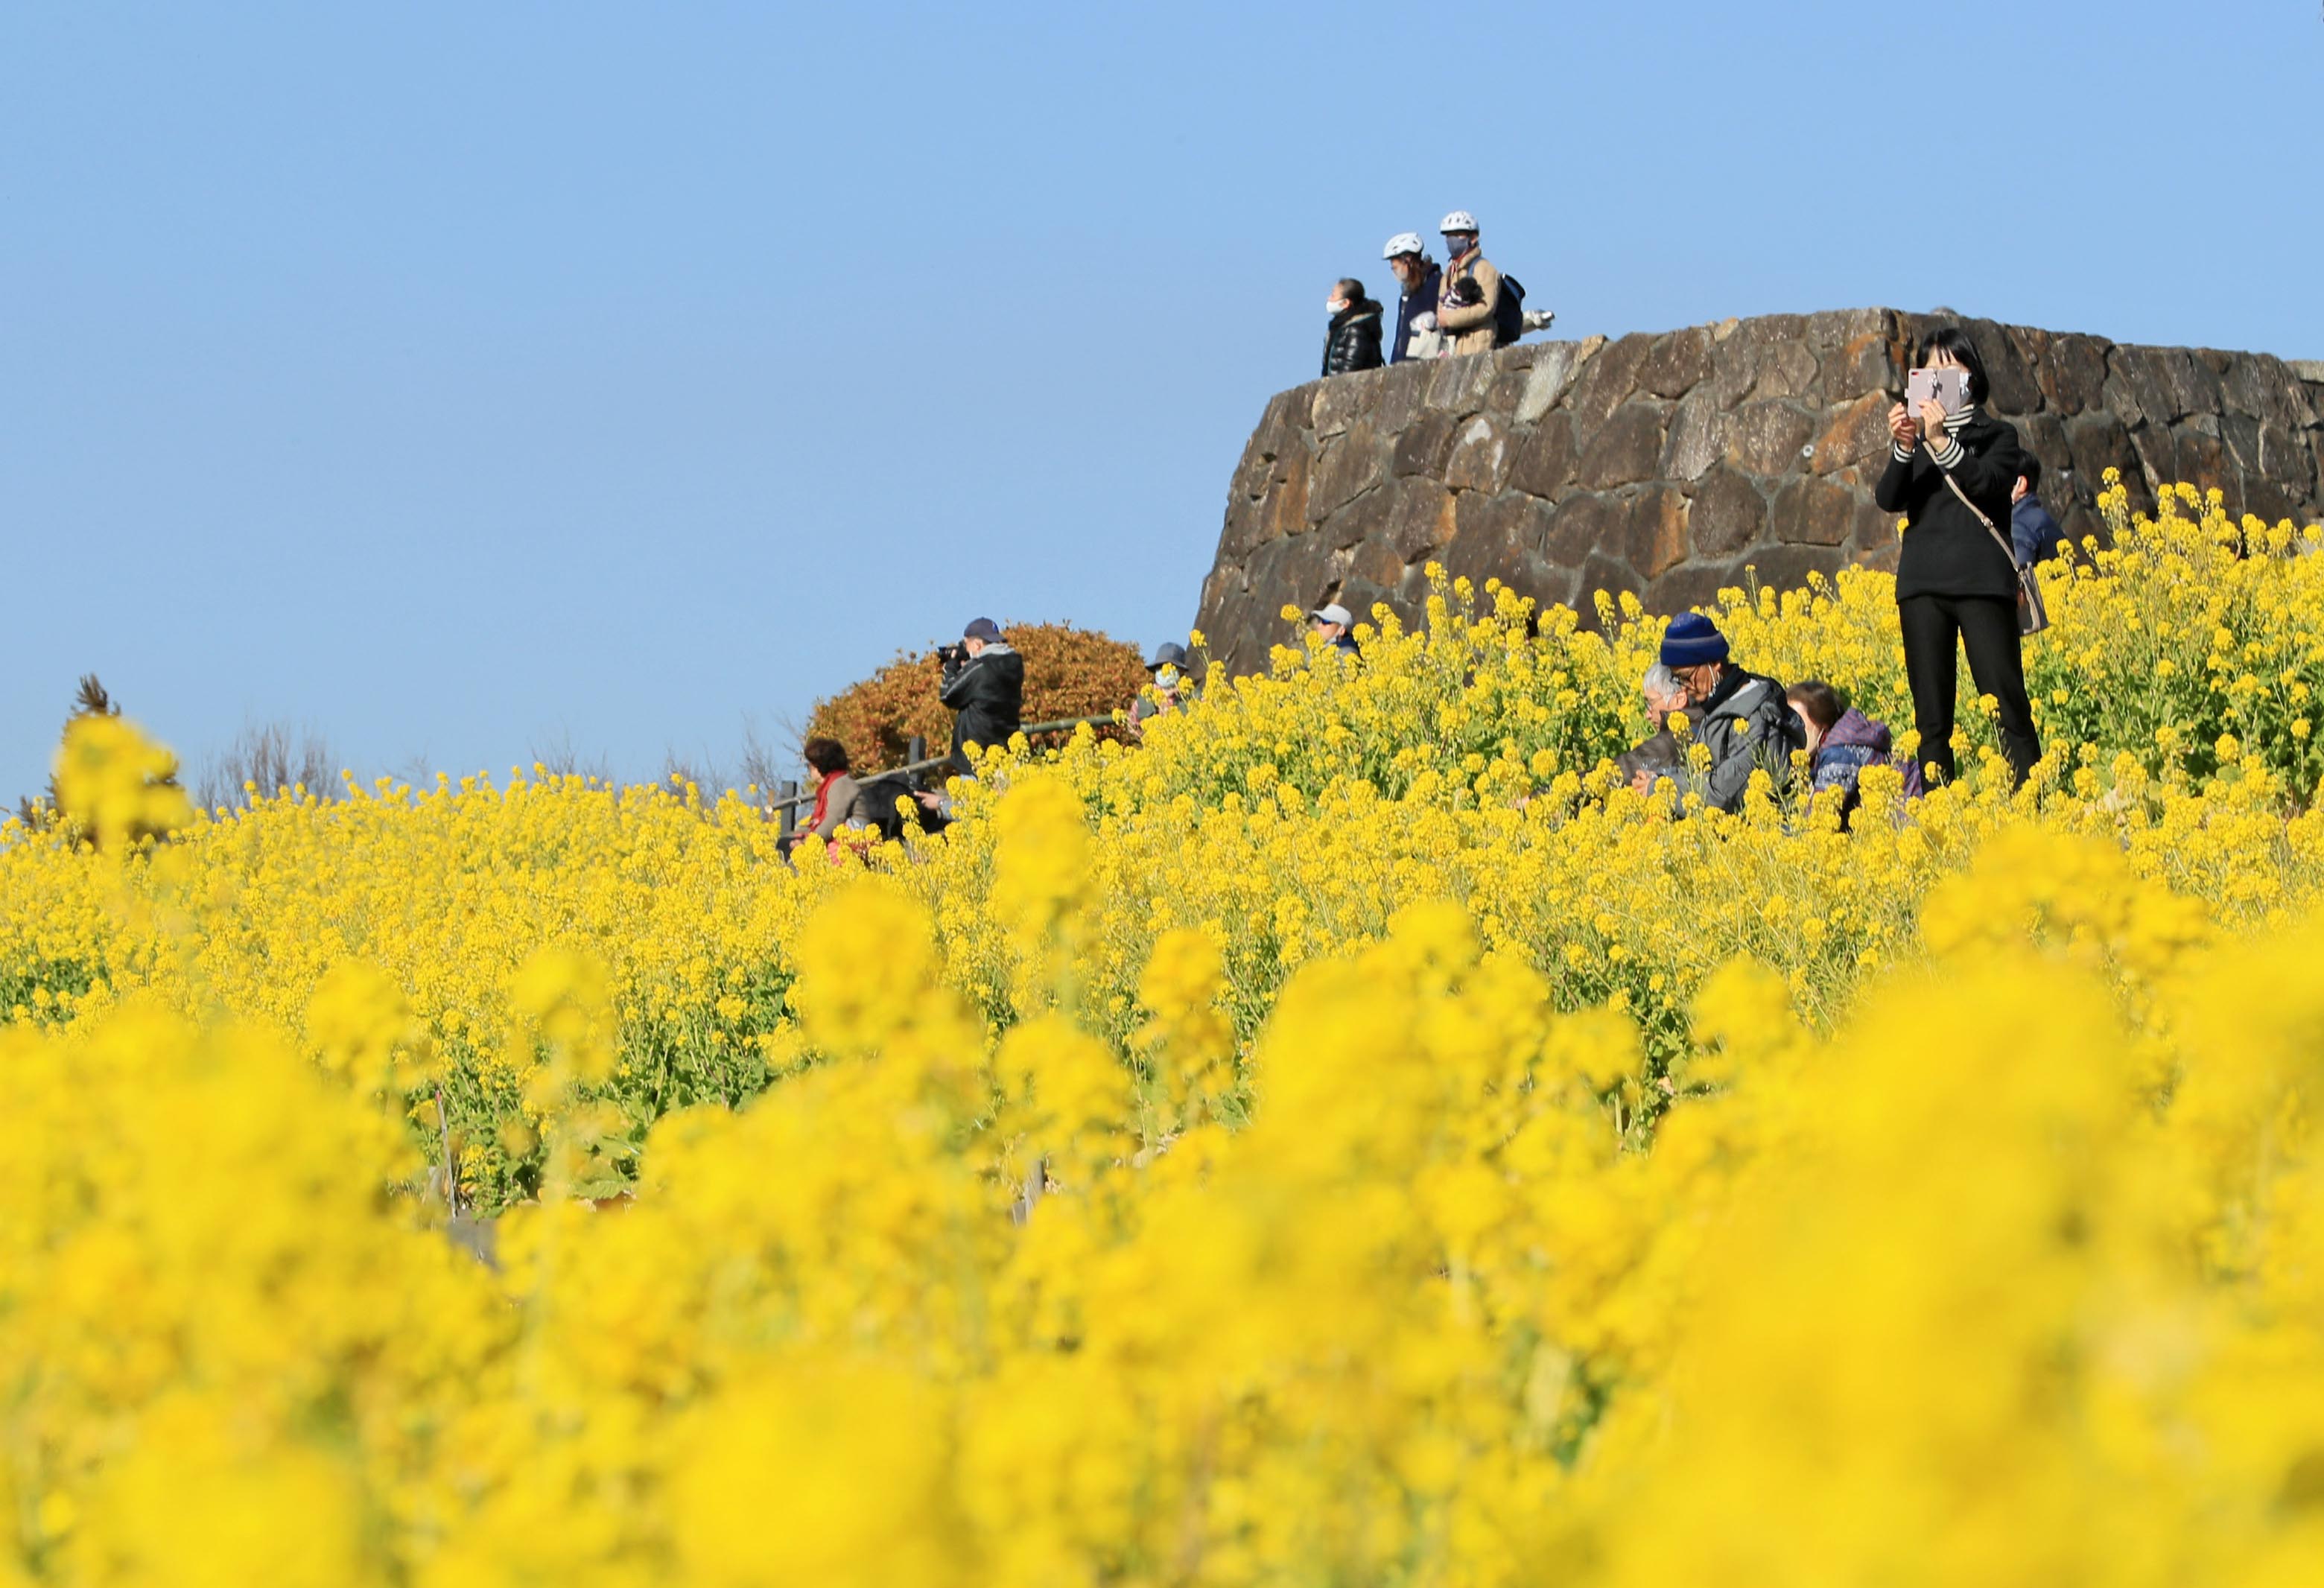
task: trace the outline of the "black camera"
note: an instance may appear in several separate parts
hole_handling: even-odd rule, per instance
[[[942,664],[948,669],[954,669],[961,665],[965,656],[964,645],[955,642],[936,647],[936,654]]]

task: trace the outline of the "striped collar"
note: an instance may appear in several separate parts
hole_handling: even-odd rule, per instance
[[[1960,410],[1946,416],[1943,421],[1944,428],[1950,434],[1957,434],[1977,418],[1977,405],[1970,402],[1966,402]]]

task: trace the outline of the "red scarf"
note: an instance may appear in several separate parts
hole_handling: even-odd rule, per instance
[[[827,799],[834,779],[832,775],[826,774],[819,780],[812,810],[806,826],[810,830],[819,826],[825,817]]]

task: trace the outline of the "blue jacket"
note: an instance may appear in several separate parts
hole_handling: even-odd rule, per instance
[[[1410,341],[1413,332],[1412,320],[1418,313],[1434,311],[1439,297],[1442,271],[1436,263],[1429,263],[1423,281],[1417,288],[1403,293],[1400,299],[1394,344],[1388,355],[1390,365],[1408,360]]]
[[[2030,492],[2013,505],[2011,516],[2011,536],[2016,563],[2022,568],[2055,556],[2057,544],[2061,534],[2059,525],[2036,495]]]

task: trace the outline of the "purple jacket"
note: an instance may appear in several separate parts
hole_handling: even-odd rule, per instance
[[[1886,725],[1866,717],[1853,706],[1843,713],[1820,743],[1812,764],[1812,790],[1819,793],[1832,788],[1845,789],[1851,797],[1856,793],[1859,774],[1866,766],[1877,762],[1895,765],[1904,776],[1905,799],[1918,798],[1925,791],[1918,767],[1894,761],[1892,735]]]

